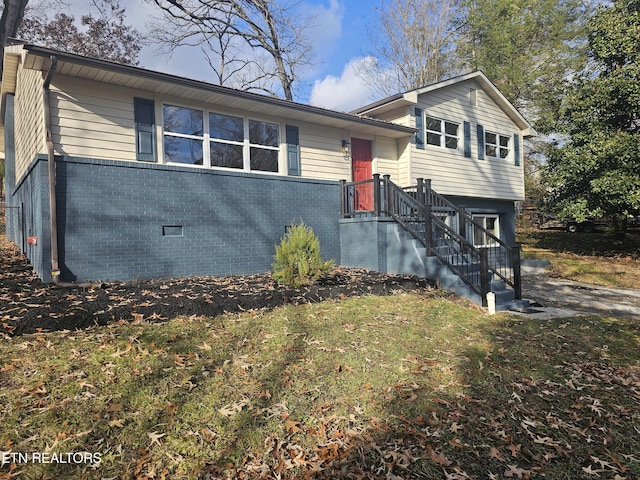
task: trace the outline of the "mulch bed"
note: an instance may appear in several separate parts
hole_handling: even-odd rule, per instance
[[[277,285],[269,273],[243,276],[211,277],[199,277],[104,284],[101,289],[60,288],[41,282],[35,274],[28,260],[10,242],[0,241],[0,333],[9,336],[46,331],[81,329],[95,325],[141,320],[153,322],[166,321],[180,315],[213,317],[228,312],[236,312],[257,309],[271,309],[281,305],[310,303],[363,295],[391,295],[399,292],[433,290],[435,286],[433,282],[415,276],[383,274],[362,269],[337,268],[313,285],[297,289]]]

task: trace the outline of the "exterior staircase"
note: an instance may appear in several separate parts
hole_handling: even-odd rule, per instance
[[[374,175],[372,180],[350,183],[342,182],[342,198],[341,245],[344,265],[366,267],[389,273],[412,274],[437,281],[441,288],[467,298],[482,306],[487,306],[488,292],[494,293],[496,310],[523,310],[529,306],[529,301],[521,299],[520,258],[519,246],[508,246],[478,223],[461,207],[456,206],[430,188],[430,181],[419,179],[415,187],[402,188],[392,183],[388,176]],[[486,247],[476,247],[468,238],[474,233],[486,240]],[[372,251],[379,253],[373,263],[369,258]],[[372,199],[363,202],[363,195]],[[363,250],[368,252],[368,257],[362,255]],[[376,244],[366,245],[367,241]],[[364,209],[363,204],[371,208]]]

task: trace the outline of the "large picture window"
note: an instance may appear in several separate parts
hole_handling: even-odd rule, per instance
[[[426,143],[429,145],[444,147],[451,149],[458,149],[458,136],[459,124],[427,116],[425,119],[426,137]]]
[[[196,109],[171,105],[163,105],[163,132],[164,158],[166,163],[178,163],[252,171],[279,172],[280,154],[280,125],[273,123],[214,112],[205,112]]]
[[[487,157],[501,158],[503,159],[508,157],[509,153],[509,149],[510,137],[486,131],[485,134],[485,152]]]

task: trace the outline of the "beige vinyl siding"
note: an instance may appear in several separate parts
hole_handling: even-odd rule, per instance
[[[411,180],[413,184],[419,176],[432,179],[432,185],[439,193],[453,195],[487,198],[524,199],[523,167],[515,165],[513,146],[513,135],[520,130],[497,105],[486,95],[474,81],[467,81],[421,95],[418,106],[424,109],[426,115],[459,124],[457,150],[427,145],[425,137],[425,150],[412,148]],[[505,159],[485,157],[484,161],[478,159],[477,124],[484,126],[483,130],[509,136],[510,155]],[[464,157],[464,140],[463,121],[471,121],[471,158]],[[476,106],[471,106],[469,100],[469,88],[478,88],[478,100]]]
[[[351,164],[350,159],[345,159],[341,147],[343,139],[349,139],[349,132],[339,129],[327,127],[321,127],[304,123],[297,125],[299,127],[301,160],[301,177],[332,180],[351,180]],[[296,125],[294,122],[289,124]]]
[[[396,140],[382,137],[376,137],[373,144],[375,166],[378,166],[373,173],[378,173],[381,175],[390,175],[391,180],[396,183],[399,183],[397,153],[397,144]]]
[[[281,130],[280,174],[286,175],[285,144],[284,130],[286,125],[298,126],[301,155],[301,173],[302,177],[335,180],[351,180],[351,158],[345,159],[342,149],[342,141],[355,137],[369,138],[358,132],[290,120],[284,118],[255,115],[250,112],[219,107],[175,96],[151,95],[143,91],[95,82],[89,82],[58,74],[52,84],[52,130],[56,152],[65,155],[131,161],[136,161],[135,150],[135,131],[133,105],[134,96],[154,100],[156,108],[158,159],[162,163],[162,104],[172,104],[207,111],[250,118],[277,123]],[[396,140],[383,137],[370,137],[373,143],[373,152],[379,173],[398,177]]]
[[[144,93],[125,88],[93,82],[88,82],[60,75],[53,78],[51,92],[52,131],[56,152],[64,155],[119,160],[135,160],[135,143],[133,109],[133,97]]]
[[[521,132],[509,118],[486,94],[475,80],[469,80],[421,95],[417,107],[423,109],[426,115],[459,124],[458,137],[458,149],[454,150],[425,144],[425,149],[417,149],[412,139],[398,140],[398,172],[401,186],[413,185],[419,177],[432,179],[434,188],[445,194],[485,198],[524,199],[524,178],[522,166],[515,166],[513,146],[513,134]],[[510,140],[510,155],[507,159],[487,158],[478,161],[478,149],[477,128],[478,123],[487,131],[509,136]],[[387,111],[377,117],[384,120],[415,127],[414,106]],[[471,125],[471,158],[464,157],[464,121],[469,121]],[[469,88],[477,89],[477,102],[475,106],[470,105],[469,96]]]
[[[407,139],[402,139],[398,141],[398,153],[399,151],[398,165],[399,185],[404,187],[412,185],[411,172],[411,152],[412,142]]]
[[[44,118],[43,91],[43,83],[42,72],[34,70],[19,68],[18,73],[14,116],[15,124],[16,183],[20,180],[38,153],[46,153],[46,138]]]

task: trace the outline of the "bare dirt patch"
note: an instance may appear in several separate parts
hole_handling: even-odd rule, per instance
[[[362,269],[337,268],[313,285],[296,289],[279,286],[268,273],[247,276],[205,277],[113,283],[105,284],[101,289],[61,288],[40,281],[26,258],[13,244],[3,240],[0,244],[0,332],[10,336],[43,331],[68,330],[81,329],[95,325],[142,320],[156,322],[165,321],[180,315],[213,317],[224,313],[258,309],[270,309],[287,304],[311,303],[362,295],[390,295],[398,292],[435,289],[433,282],[415,276],[382,274]]]

